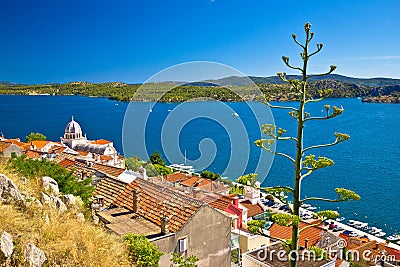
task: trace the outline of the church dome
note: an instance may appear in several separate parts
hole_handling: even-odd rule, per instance
[[[82,134],[82,131],[80,125],[75,121],[73,115],[72,118],[71,122],[68,123],[65,129],[65,133],[72,134]]]

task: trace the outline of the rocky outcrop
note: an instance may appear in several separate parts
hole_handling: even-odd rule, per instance
[[[67,208],[63,201],[58,197],[54,196],[50,196],[45,193],[41,192],[41,201],[43,205],[46,205],[51,208],[59,210],[60,212],[64,212],[68,209]]]
[[[47,176],[43,176],[40,180],[40,184],[43,190],[47,193],[51,195],[55,195],[55,196],[59,195],[59,191],[58,184],[53,178]]]
[[[68,195],[61,195],[60,198],[68,208],[75,208],[77,206],[77,202],[75,196],[71,194],[66,194]]]
[[[92,220],[95,225],[99,224],[100,220],[98,216],[97,215],[93,215],[92,218]]]
[[[4,261],[12,255],[14,248],[12,236],[8,233],[4,231],[0,231],[0,261]]]
[[[79,213],[77,214],[76,215],[76,219],[80,222],[85,222],[85,218],[83,213]]]
[[[31,196],[22,195],[22,196],[24,200],[25,206],[26,208],[35,209],[42,209],[43,207],[42,203],[37,199],[35,197]]]
[[[47,259],[43,251],[41,250],[33,244],[29,243],[25,246],[24,255],[25,261],[27,262],[29,266],[34,267],[40,267]]]
[[[0,174],[0,202],[4,202],[9,203],[7,202],[13,201],[22,203],[23,199],[21,194],[17,187],[11,179],[2,174]]]

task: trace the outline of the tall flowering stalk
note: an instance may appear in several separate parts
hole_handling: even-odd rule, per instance
[[[336,66],[331,66],[328,72],[320,74],[308,74],[307,71],[309,59],[318,53],[322,50],[323,44],[316,44],[317,49],[311,53],[309,50],[309,45],[314,36],[314,32],[310,32],[311,26],[310,22],[304,25],[305,35],[305,40],[304,44],[300,43],[297,39],[295,34],[292,35],[294,42],[303,50],[300,54],[303,64],[302,68],[291,65],[288,57],[284,56],[281,58],[287,67],[300,72],[302,77],[301,81],[294,79],[287,79],[286,73],[277,73],[278,77],[283,81],[289,84],[297,92],[299,106],[295,107],[289,106],[271,105],[267,96],[264,103],[271,108],[274,108],[287,110],[290,117],[297,121],[297,136],[285,136],[286,130],[271,124],[266,124],[261,127],[262,132],[267,136],[265,139],[258,140],[254,143],[261,148],[276,155],[284,157],[292,163],[294,167],[294,179],[293,186],[281,186],[261,188],[265,192],[273,194],[283,201],[287,203],[280,193],[291,194],[293,197],[293,204],[289,206],[291,210],[291,214],[272,214],[272,220],[280,225],[292,227],[292,236],[291,240],[281,240],[293,253],[289,255],[297,255],[299,235],[307,228],[314,226],[312,225],[299,229],[300,217],[300,206],[304,203],[311,201],[317,201],[336,202],[356,200],[360,199],[360,196],[351,190],[340,188],[335,189],[337,195],[337,199],[329,199],[317,197],[310,197],[302,199],[300,194],[303,180],[317,170],[334,165],[334,160],[321,156],[316,156],[310,153],[313,149],[333,146],[345,141],[351,137],[347,134],[341,133],[334,133],[334,140],[330,143],[305,147],[303,146],[304,135],[304,127],[308,121],[327,120],[336,117],[342,114],[344,110],[336,106],[324,105],[325,115],[320,117],[313,117],[310,113],[306,112],[306,107],[308,103],[321,101],[332,93],[331,89],[323,90],[319,90],[319,97],[315,99],[307,95],[307,81],[310,77],[323,76],[332,73],[336,68]],[[296,150],[295,157],[280,152],[274,151],[272,147],[278,141],[291,141],[296,143]],[[335,211],[331,210],[323,210],[315,214],[322,220],[317,225],[325,220],[338,218],[339,214]],[[255,233],[266,235],[262,229],[263,223],[259,221],[253,221],[248,224],[249,230]],[[290,266],[294,267],[298,264],[296,257],[290,257]]]

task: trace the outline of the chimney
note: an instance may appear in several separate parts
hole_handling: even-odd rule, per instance
[[[304,242],[305,245],[304,246],[306,250],[308,247],[308,241],[310,240],[306,239],[305,240],[305,244]]]
[[[169,234],[169,229],[168,224],[169,226],[169,220],[166,216],[162,216],[160,220],[161,221],[160,225],[161,229],[161,233],[164,234]]]
[[[138,211],[139,206],[140,194],[140,190],[136,188],[133,191],[133,212],[137,213],[136,212]]]
[[[232,198],[233,205],[238,208],[239,202],[239,197],[236,196]]]
[[[193,193],[193,198],[197,199],[200,195],[200,190],[197,188],[193,188],[192,195]]]
[[[146,179],[148,178],[146,173],[146,169],[142,167],[139,167],[138,170],[139,174],[141,175],[144,180],[148,180]]]

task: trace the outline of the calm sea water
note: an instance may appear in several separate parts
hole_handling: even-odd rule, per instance
[[[145,140],[145,148],[149,154],[156,150],[162,152],[172,163],[184,163],[183,155],[186,150],[187,162],[199,169],[205,168],[220,173],[233,179],[242,174],[257,171],[264,185],[284,185],[291,184],[293,175],[291,165],[286,159],[275,157],[274,161],[251,143],[262,137],[258,125],[270,121],[267,109],[261,104],[206,102],[197,102],[181,104],[161,104],[139,103],[129,109],[128,115],[143,112],[143,116],[148,116],[144,133],[141,124],[131,120],[124,125],[129,127],[129,133],[124,135],[124,146],[122,141],[123,123],[128,103],[112,101],[102,98],[92,98],[72,96],[0,96],[0,131],[7,137],[18,137],[22,139],[31,132],[41,132],[52,140],[58,141],[73,114],[90,140],[102,138],[112,140],[119,151],[124,151],[126,156],[136,154],[144,158],[147,156],[137,143],[136,134],[141,133]],[[335,197],[334,188],[343,187],[354,190],[361,195],[362,199],[356,202],[340,203],[314,203],[317,207],[337,209],[346,218],[364,221],[382,228],[389,233],[400,230],[400,223],[398,219],[400,194],[400,105],[390,104],[367,104],[355,99],[331,99],[309,106],[309,112],[314,115],[320,115],[323,104],[342,106],[346,109],[343,115],[331,120],[310,123],[305,128],[306,139],[304,145],[310,145],[334,141],[333,132],[343,132],[351,135],[351,140],[333,147],[313,151],[314,154],[329,157],[335,160],[335,166],[315,172],[303,182],[302,196]],[[295,121],[288,116],[286,111],[274,110],[273,117],[277,125],[288,130],[288,134],[295,132]],[[290,141],[285,141],[277,145],[277,151],[291,152],[294,148]],[[195,115],[193,119],[188,119],[188,114]],[[176,142],[179,151],[173,151]],[[215,113],[216,119],[207,115]],[[232,116],[235,111],[239,116]]]

